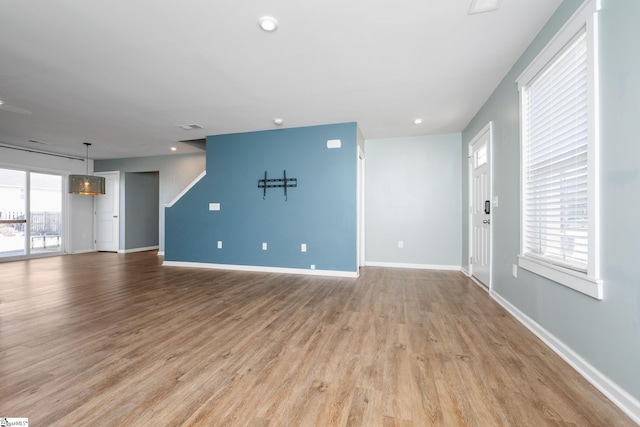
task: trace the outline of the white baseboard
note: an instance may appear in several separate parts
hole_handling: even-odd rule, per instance
[[[92,253],[97,252],[95,249],[83,249],[85,250],[81,250],[70,252],[71,255],[76,254]]]
[[[461,267],[454,265],[439,265],[421,264],[399,263],[379,262],[371,261],[367,261],[365,265],[367,266],[378,267],[396,268],[413,269],[439,270],[456,271],[461,271]]]
[[[575,370],[592,384],[624,412],[637,423],[640,424],[640,401],[635,398],[590,364],[574,351],[544,328],[513,305],[501,296],[496,291],[491,291],[491,296],[520,322],[539,338],[550,348],[572,366]]]
[[[163,251],[158,251],[157,256],[164,256],[165,254],[165,252]]]
[[[119,250],[118,253],[131,253],[148,251],[155,250],[159,249],[159,246],[155,245],[157,246],[153,246],[137,248],[123,250]]]
[[[461,267],[461,271],[465,276],[470,277],[471,277],[471,275],[469,269],[466,267]]]
[[[185,267],[198,268],[217,269],[239,271],[261,272],[268,273],[278,273],[303,275],[324,276],[354,278],[359,277],[359,272],[336,271],[328,270],[318,270],[291,268],[286,268],[259,266],[235,265],[222,264],[169,261],[164,260],[162,265],[166,266]]]

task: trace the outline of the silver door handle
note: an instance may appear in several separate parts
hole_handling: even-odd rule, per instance
[[[114,215],[113,218],[118,218],[118,216],[116,215]]]
[[[483,220],[483,223],[486,224],[490,224],[490,220]]]

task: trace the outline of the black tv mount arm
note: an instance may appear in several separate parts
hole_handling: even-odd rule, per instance
[[[284,188],[285,201],[289,200],[288,199],[287,192],[287,188],[297,187],[297,178],[287,178],[286,173],[286,170],[283,171],[283,178],[271,179],[267,179],[267,170],[264,174],[264,179],[258,180],[258,188],[263,188],[263,200],[267,199],[266,198],[266,194],[267,188]]]

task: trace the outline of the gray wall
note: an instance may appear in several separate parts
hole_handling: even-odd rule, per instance
[[[604,300],[599,301],[521,269],[517,278],[512,277],[512,264],[516,264],[519,247],[519,125],[518,95],[515,79],[581,4],[581,0],[565,0],[554,15],[463,133],[463,148],[491,120],[494,124],[493,169],[493,189],[500,202],[493,215],[493,290],[569,347],[590,364],[636,398],[640,398],[640,284],[635,266],[640,258],[640,223],[637,218],[640,210],[640,176],[638,165],[640,146],[637,121],[640,116],[640,52],[637,44],[640,39],[640,0],[604,0],[600,14],[601,30],[600,44],[601,122],[601,266],[604,283]],[[467,196],[468,192],[466,159],[464,155],[460,162],[463,167],[463,247],[461,261],[465,265],[468,258]]]
[[[389,139],[365,140],[366,167],[365,186],[365,201],[366,263],[416,264],[460,267],[461,251],[461,134],[448,134],[443,135]],[[398,248],[398,241],[404,241],[404,248]]]
[[[159,204],[157,208],[159,235],[159,251],[164,252],[164,205],[170,202],[195,179],[198,175],[204,171],[206,162],[205,153],[200,154],[193,154],[158,156],[104,160],[95,160],[95,168],[96,172],[110,171],[133,172],[159,172]],[[127,192],[122,180],[121,193],[121,220],[126,221],[126,205],[123,196]],[[121,234],[121,249],[124,249],[123,244],[126,240]]]
[[[127,250],[159,246],[159,217],[158,213],[159,199],[159,172],[143,172],[141,173],[124,173],[124,182],[125,217],[124,226],[124,249]]]

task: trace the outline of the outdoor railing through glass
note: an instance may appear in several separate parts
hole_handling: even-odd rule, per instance
[[[26,227],[29,227],[29,233],[28,237],[30,249],[32,253],[60,251],[62,243],[61,234],[61,212],[32,212],[28,222],[24,212],[0,212],[0,255],[5,256],[19,255],[24,254],[25,238]]]

